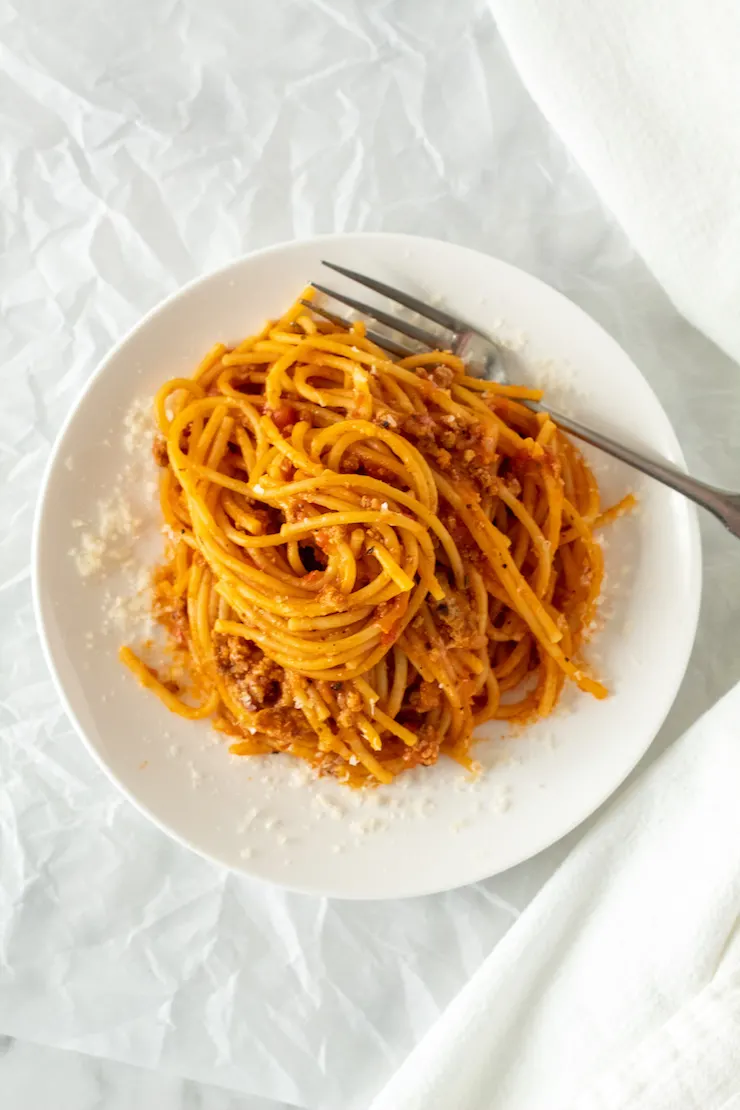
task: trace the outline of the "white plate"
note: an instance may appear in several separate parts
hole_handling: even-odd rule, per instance
[[[69,552],[80,539],[75,519],[94,520],[97,502],[114,486],[120,467],[123,418],[134,399],[151,394],[168,377],[190,373],[202,354],[218,339],[232,344],[284,309],[309,279],[328,281],[319,261],[323,256],[443,301],[449,308],[500,337],[526,336],[523,377],[569,386],[564,401],[572,413],[619,432],[681,464],[681,452],[669,422],[647,383],[617,344],[570,301],[532,277],[492,258],[446,243],[391,234],[338,236],[286,244],[253,254],[185,288],[151,313],[102,363],[61,434],[48,470],[35,526],[34,577],[37,616],[48,659],[67,711],[91,750],[126,795],[161,828],[202,854],[238,871],[302,891],[352,898],[398,897],[445,890],[500,872],[544,849],[588,816],[618,786],[649,746],[672,703],[685,669],[695,632],[700,592],[700,553],[695,515],[686,500],[589,451],[607,502],[634,488],[640,495],[640,511],[614,524],[608,532],[606,606],[614,612],[588,653],[612,692],[603,703],[571,690],[561,714],[513,737],[504,727],[490,726],[476,752],[487,771],[473,784],[450,760],[406,775],[390,787],[358,795],[330,779],[297,785],[296,762],[285,756],[239,760],[214,741],[209,725],[177,719],[137,683],[118,661],[119,635],[101,630],[106,582],[80,578]]]

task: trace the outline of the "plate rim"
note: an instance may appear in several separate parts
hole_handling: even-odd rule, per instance
[[[31,587],[34,618],[45,661],[65,713],[89,753],[108,778],[136,809],[171,839],[219,867],[256,882],[314,897],[339,898],[350,901],[383,901],[427,896],[454,890],[492,878],[524,864],[563,839],[600,810],[618,792],[652,746],[669,713],[683,683],[696,639],[703,589],[703,559],[697,507],[686,501],[687,545],[690,607],[688,629],[681,664],[656,715],[657,725],[622,775],[596,801],[554,836],[545,832],[539,846],[503,868],[492,871],[485,869],[452,885],[446,882],[422,885],[408,893],[363,893],[332,888],[331,882],[318,886],[256,874],[247,867],[227,862],[170,826],[119,777],[84,730],[72,706],[55,663],[41,596],[41,537],[49,489],[69,429],[84,399],[127,343],[165,309],[198,288],[241,267],[244,263],[301,246],[328,244],[349,239],[405,241],[405,245],[421,244],[455,250],[490,260],[525,277],[560,298],[602,332],[630,362],[661,413],[671,442],[671,461],[685,471],[686,463],[678,436],[657,394],[634,360],[603,325],[561,291],[530,272],[488,252],[438,238],[401,232],[335,232],[282,241],[249,251],[188,281],[152,306],[103,356],[74,400],[56,436],[38,490],[34,509],[31,543]]]

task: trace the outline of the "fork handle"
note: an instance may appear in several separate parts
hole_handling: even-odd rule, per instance
[[[598,448],[685,496],[717,517],[735,536],[740,537],[740,494],[718,488],[692,477],[670,463],[657,460],[624,445],[604,433],[598,432],[577,421],[533,403],[532,408],[548,412],[555,423],[564,430]]]

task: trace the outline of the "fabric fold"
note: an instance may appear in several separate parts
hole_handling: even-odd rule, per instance
[[[641,0],[489,0],[494,17],[523,80],[542,111],[569,148],[679,311],[727,352],[740,362],[740,72],[740,6],[732,0],[672,0],[671,4]]]
[[[600,818],[374,1103],[371,1110],[557,1110],[608,1108],[612,1110],[712,1110],[740,1092],[740,940],[740,814],[736,785],[740,778],[740,685],[717,704]]]

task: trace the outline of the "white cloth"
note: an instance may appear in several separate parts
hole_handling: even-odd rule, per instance
[[[737,927],[740,908],[740,685],[714,707],[607,811],[533,902],[375,1102],[371,1110],[734,1110],[740,1107],[740,938]]]
[[[681,313],[740,362],[740,28],[740,4],[735,0],[490,0],[495,18],[525,83],[547,118],[555,127]]]

